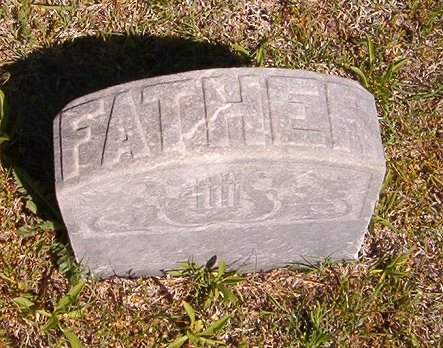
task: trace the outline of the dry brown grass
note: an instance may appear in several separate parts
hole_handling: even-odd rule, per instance
[[[331,1],[290,0],[220,1],[51,1],[44,6],[30,1],[5,0],[0,6],[0,86],[10,100],[12,121],[25,120],[15,131],[15,141],[4,149],[9,162],[3,164],[0,177],[0,345],[23,347],[59,347],[67,345],[61,331],[54,329],[43,335],[41,327],[47,319],[35,312],[24,313],[11,299],[26,296],[33,300],[38,308],[51,311],[55,302],[71,288],[68,279],[59,271],[52,247],[61,241],[53,232],[41,230],[42,221],[28,210],[11,174],[7,170],[9,163],[20,163],[45,187],[50,187],[51,162],[44,155],[50,141],[42,130],[65,100],[110,83],[162,73],[162,69],[152,70],[149,64],[160,56],[177,70],[190,68],[182,62],[194,57],[186,50],[180,51],[183,57],[158,53],[159,38],[172,37],[226,45],[224,52],[234,45],[241,45],[250,55],[242,64],[300,68],[355,78],[350,72],[349,66],[358,66],[366,59],[365,33],[375,42],[380,72],[399,56],[410,57],[406,65],[389,87],[391,94],[386,105],[378,101],[389,177],[377,208],[376,216],[357,262],[342,264],[325,263],[304,272],[290,268],[249,275],[233,289],[239,300],[237,304],[214,303],[207,311],[193,302],[199,318],[208,324],[228,313],[233,316],[219,337],[230,347],[435,347],[443,345],[443,226],[442,222],[443,150],[443,3],[431,0]],[[74,308],[84,309],[79,318],[61,317],[63,324],[73,330],[84,344],[91,347],[162,347],[185,331],[188,321],[181,304],[182,300],[192,301],[195,284],[188,278],[163,277],[158,279],[111,279],[103,281],[89,280]],[[20,237],[16,231],[23,225],[34,226],[36,234]],[[155,35],[147,52],[143,46],[146,35]],[[78,37],[94,37],[90,44],[78,44]],[[265,53],[263,62],[257,61],[260,48]],[[88,49],[96,56],[88,60]],[[127,38],[131,35],[138,37],[132,41]],[[81,74],[94,72],[90,77]]]

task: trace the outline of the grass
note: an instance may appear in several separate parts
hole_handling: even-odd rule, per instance
[[[78,344],[73,335],[86,347],[165,347],[180,338],[185,346],[194,346],[192,338],[221,320],[222,325],[207,338],[231,347],[443,347],[443,193],[443,2],[435,0],[325,1],[288,0],[214,1],[60,1],[5,0],[0,5],[0,87],[7,105],[8,116],[0,114],[1,167],[0,182],[0,347],[61,347]],[[73,261],[63,232],[54,232],[60,220],[55,202],[52,175],[52,118],[70,100],[95,90],[130,80],[195,69],[225,66],[258,66],[306,69],[363,80],[357,68],[365,75],[368,89],[376,95],[388,171],[377,208],[358,260],[346,264],[326,262],[301,269],[295,267],[248,275],[226,288],[236,301],[224,301],[214,272],[195,265],[186,275],[144,279],[113,278],[102,281],[87,279],[82,290],[63,312],[57,311],[57,304],[78,282],[79,268]],[[47,328],[48,317],[42,312],[57,315],[57,326]],[[384,77],[391,65],[405,57],[404,65]],[[218,294],[210,301],[201,300],[201,293]]]

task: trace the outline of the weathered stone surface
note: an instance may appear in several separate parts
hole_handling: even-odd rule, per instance
[[[385,171],[384,159],[373,96],[355,82],[342,78],[301,71],[277,69],[235,68],[197,71],[142,80],[109,88],[73,101],[63,109],[54,122],[55,165],[57,197],[77,259],[87,265],[96,276],[125,275],[154,275],[165,269],[176,268],[177,262],[191,258],[201,263],[214,254],[228,262],[247,263],[246,270],[265,270],[309,257],[354,258],[358,252],[378,195]]]

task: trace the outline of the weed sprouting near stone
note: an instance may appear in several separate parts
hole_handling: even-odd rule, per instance
[[[205,309],[209,308],[212,304],[217,302],[220,298],[224,302],[233,304],[237,303],[237,297],[230,288],[231,286],[244,280],[244,277],[239,276],[234,272],[227,272],[226,268],[226,264],[222,259],[219,263],[218,267],[215,267],[217,257],[213,255],[208,261],[205,266],[201,266],[191,261],[181,263],[179,270],[170,271],[169,274],[173,276],[185,276],[189,278],[191,283],[195,290],[193,297],[198,302],[203,303]]]

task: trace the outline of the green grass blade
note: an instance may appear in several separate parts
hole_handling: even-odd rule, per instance
[[[202,337],[199,337],[199,343],[202,344],[197,347],[206,347],[207,345],[210,346],[218,346],[223,345],[224,342],[220,340],[215,340]]]
[[[21,0],[21,5],[19,8],[17,15],[17,19],[19,27],[20,34],[27,40],[31,40],[32,36],[32,32],[31,28],[29,24],[30,22],[29,18],[31,17],[31,5],[30,0],[23,0],[22,2]]]
[[[243,46],[236,44],[234,44],[230,46],[237,52],[244,56],[244,57],[249,59],[251,55],[250,54]]]
[[[384,193],[387,188],[391,182],[392,180],[392,170],[389,168],[388,168],[385,175],[382,186],[380,190],[381,193]]]
[[[223,284],[235,284],[240,282],[244,280],[246,278],[239,276],[234,276],[236,275],[227,277],[220,282]]]
[[[390,65],[387,70],[382,76],[381,80],[383,84],[385,84],[389,82],[397,72],[399,70],[405,65],[409,58],[405,57],[403,58],[397,59],[397,60],[390,64]]]
[[[65,312],[70,305],[74,302],[82,290],[86,283],[82,280],[80,280],[77,285],[76,285],[64,296],[60,299],[56,307],[55,306],[55,311],[56,313]]]
[[[0,144],[1,144],[10,140],[10,138],[8,136],[4,135],[2,136],[0,136]]]
[[[5,96],[2,90],[0,90],[0,134],[2,134],[4,133],[6,129],[6,125],[8,120],[7,107]]]
[[[193,308],[190,304],[185,301],[182,301],[183,305],[187,314],[190,319],[191,323],[191,327],[193,327],[195,323],[195,312]]]
[[[374,216],[373,219],[373,221],[381,224],[387,227],[393,231],[397,233],[399,232],[397,228],[391,223],[386,219],[382,217],[378,216]]]
[[[256,62],[258,66],[262,67],[264,64],[265,60],[265,56],[266,52],[264,48],[262,46],[257,50],[256,55]]]
[[[166,347],[169,348],[177,348],[181,347],[185,344],[188,339],[188,337],[186,336],[182,336],[171,343]]]
[[[83,307],[83,308],[76,310],[71,311],[65,314],[67,317],[75,319],[79,319],[83,316],[84,310],[85,312],[86,307]]]
[[[231,290],[224,286],[220,286],[219,289],[223,296],[224,301],[226,302],[237,303],[237,298]]]
[[[231,316],[229,315],[227,315],[222,318],[218,320],[211,325],[206,329],[197,335],[202,336],[211,336],[213,335],[222,329],[226,323],[230,320]]]
[[[219,265],[217,275],[217,280],[220,280],[222,278],[226,271],[226,264],[224,260],[222,260]]]
[[[24,297],[15,297],[14,299],[13,297],[13,302],[19,306],[22,309],[28,310],[36,306],[35,305],[32,301]]]
[[[9,136],[5,134],[7,124],[8,120],[7,108],[6,101],[4,93],[0,90],[0,145],[5,142],[9,141],[10,140]]]
[[[57,315],[51,315],[47,322],[46,323],[42,328],[42,332],[45,333],[49,330],[56,327],[58,325],[59,321]]]
[[[34,3],[30,5],[33,7],[44,9],[47,10],[53,10],[57,11],[62,10],[70,10],[74,9],[74,6],[66,5],[54,5],[35,3],[34,5]]]
[[[47,317],[51,317],[52,315],[52,314],[47,312],[47,311],[39,309],[38,308],[35,312],[39,314]]]
[[[71,346],[71,348],[84,348],[84,346],[77,336],[71,331],[67,329],[62,329],[61,328],[62,332],[70,344]]]
[[[367,78],[361,69],[357,67],[353,66],[349,68],[360,77],[360,81],[365,88],[369,88],[367,87],[369,86]]]
[[[366,35],[366,39],[368,51],[369,64],[370,74],[373,70],[373,69],[375,62],[375,51],[374,44],[369,35],[367,33]]]
[[[430,98],[442,98],[443,94],[443,84],[442,84],[430,91],[424,92],[410,93],[408,96],[408,98],[418,100],[422,100]]]
[[[408,57],[404,57],[399,59],[398,59],[393,63],[392,64],[392,72],[395,73],[404,66],[409,59]]]
[[[201,342],[200,337],[199,337],[193,333],[189,331],[187,333],[187,337],[191,342],[194,346],[198,347],[202,346],[200,344]]]

